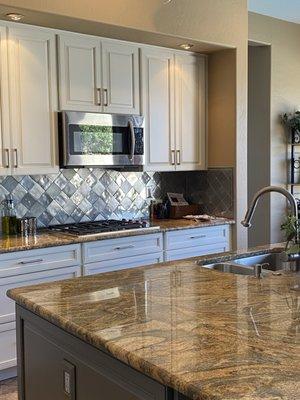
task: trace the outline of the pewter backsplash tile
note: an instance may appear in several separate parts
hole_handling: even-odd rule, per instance
[[[145,172],[122,172],[110,170],[92,169],[66,169],[55,175],[13,176],[0,177],[0,202],[4,199],[6,195],[11,194],[15,202],[17,217],[32,216],[37,217],[39,227],[44,227],[49,225],[85,221],[90,221],[109,218],[148,218],[148,211],[147,188],[151,188],[153,195],[156,199],[163,199],[167,192],[178,192],[183,193],[189,201],[201,204],[204,212],[218,214],[223,213],[232,217],[233,203],[233,173],[231,169],[213,169],[208,171],[194,172],[149,173]]]

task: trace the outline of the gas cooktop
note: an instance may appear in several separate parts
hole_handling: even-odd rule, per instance
[[[140,229],[145,228],[157,231],[158,227],[150,227],[148,221],[141,221],[127,220],[123,219],[121,220],[105,220],[90,222],[86,222],[70,224],[54,225],[49,227],[50,230],[58,232],[65,233],[75,236],[100,235],[111,233],[111,232],[129,230],[131,231]]]

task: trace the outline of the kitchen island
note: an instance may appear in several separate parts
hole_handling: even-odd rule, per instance
[[[213,271],[196,265],[195,258],[86,277],[10,290],[8,295],[17,302],[17,323],[20,399],[38,400],[63,399],[92,400],[102,398],[106,400],[126,400],[149,399],[161,400],[182,399],[213,400],[298,400],[300,393],[300,292],[294,289],[300,286],[300,276],[294,273],[270,274],[262,279]],[[243,252],[201,257],[203,262],[225,260],[245,254],[260,254],[281,249],[276,247],[262,248]]]

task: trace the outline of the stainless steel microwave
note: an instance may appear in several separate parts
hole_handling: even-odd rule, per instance
[[[59,135],[60,163],[61,167],[113,167],[140,166],[144,164],[144,118],[140,116],[130,115],[120,115],[93,113],[88,113],[72,111],[64,111],[59,113]]]

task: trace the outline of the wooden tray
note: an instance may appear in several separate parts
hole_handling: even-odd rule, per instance
[[[196,215],[201,213],[200,210],[200,205],[196,204],[190,204],[192,205],[180,206],[170,206],[170,213],[169,218],[174,219],[180,219],[184,216],[186,215],[190,215],[194,214]]]

